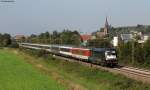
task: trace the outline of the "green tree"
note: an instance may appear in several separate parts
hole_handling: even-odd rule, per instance
[[[61,44],[66,44],[75,45],[79,45],[80,43],[81,42],[79,33],[76,31],[64,30],[61,34],[60,38],[61,40]]]
[[[98,38],[99,39],[89,40],[88,42],[88,46],[91,47],[95,47],[106,48],[111,47],[110,41],[106,39],[102,39]]]
[[[6,34],[0,34],[0,46],[4,47],[3,46],[5,47],[11,44],[11,38],[10,34],[4,33]]]
[[[144,48],[143,52],[144,50],[144,57],[145,63],[149,65],[150,67],[150,40],[148,40],[145,44],[144,42],[143,50]]]
[[[132,53],[132,43],[131,42],[125,43],[123,43],[123,42],[119,44],[118,51],[118,55],[119,61],[125,64],[127,64],[131,63],[132,55],[131,57]]]

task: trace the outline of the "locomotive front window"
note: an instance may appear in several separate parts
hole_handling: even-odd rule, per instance
[[[116,52],[114,51],[106,51],[107,55],[110,55],[108,56],[112,55],[116,55]]]
[[[116,52],[114,51],[113,50],[111,54],[113,55],[116,55]]]
[[[115,60],[116,58],[116,51],[106,51],[105,54],[106,60]]]
[[[112,53],[111,52],[107,52],[107,55],[112,55]]]

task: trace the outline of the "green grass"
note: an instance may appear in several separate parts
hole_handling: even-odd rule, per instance
[[[0,49],[0,90],[65,90],[67,89],[63,86],[59,84],[54,80],[50,77],[46,75],[45,74],[40,72],[31,65],[25,62],[23,57],[17,56],[17,52],[12,52],[9,50],[4,49]]]
[[[55,59],[53,58],[49,55],[44,56],[44,58],[42,57],[32,56],[37,54],[36,51],[35,51],[27,50],[29,51],[24,51],[31,54],[29,55],[22,53],[22,56],[24,56],[28,62],[32,62],[33,65],[40,64],[41,64],[45,67],[49,69],[50,71],[55,72],[56,72],[64,78],[62,79],[69,80],[77,84],[78,84],[88,90],[150,90],[150,86],[149,84],[145,84],[141,82],[139,82],[132,80],[120,75],[116,74],[116,75],[106,71],[100,70],[95,68],[91,68],[81,65],[77,63],[70,62],[58,59]],[[52,73],[50,72],[45,72],[48,73]],[[34,55],[31,55],[32,54]],[[29,59],[31,60],[28,60]]]

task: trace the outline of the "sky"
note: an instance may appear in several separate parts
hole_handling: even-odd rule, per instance
[[[62,31],[63,29],[78,30],[79,32],[90,33],[100,29],[102,27],[104,27],[106,16],[108,17],[108,23],[115,27],[124,26],[131,26],[139,24],[148,25],[150,25],[150,0],[14,0],[17,1],[12,3],[0,2],[0,33],[9,33],[13,35],[20,34],[24,34],[28,35],[33,33],[36,34],[47,31],[51,32],[54,30]]]

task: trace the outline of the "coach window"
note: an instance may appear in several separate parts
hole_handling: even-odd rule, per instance
[[[73,55],[74,54],[78,54],[78,50],[72,50]]]
[[[61,48],[61,51],[68,52],[69,52],[69,49],[65,48]]]
[[[84,55],[84,51],[80,50],[79,53],[79,55]]]
[[[49,49],[48,45],[47,47],[46,45],[45,49]]]
[[[56,47],[52,47],[53,50],[58,50],[60,49]]]

